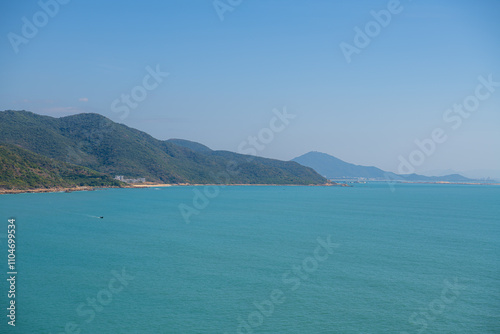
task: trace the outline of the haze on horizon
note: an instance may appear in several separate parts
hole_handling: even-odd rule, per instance
[[[487,170],[500,175],[500,43],[500,2],[494,0],[466,1],[439,0],[397,1],[362,0],[349,2],[313,1],[231,1],[166,1],[124,2],[119,5],[94,1],[31,0],[21,3],[11,1],[2,3],[0,67],[3,75],[0,85],[0,109],[26,110],[56,117],[85,112],[94,112],[146,132],[159,139],[180,138],[200,142],[214,149],[237,151],[250,148],[249,137],[272,133],[256,154],[266,157],[288,160],[310,151],[324,152],[351,163],[376,166],[397,173],[401,157],[408,159],[415,150],[426,151],[415,142],[426,143],[434,137],[440,139],[416,169],[417,173],[440,170]],[[272,121],[285,111],[293,116],[284,122]]]

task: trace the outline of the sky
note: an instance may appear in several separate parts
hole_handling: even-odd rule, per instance
[[[2,1],[0,5],[0,110],[23,110],[58,117],[85,112],[99,113],[115,121],[146,132],[159,139],[180,138],[200,142],[212,148],[247,153],[288,161],[309,151],[321,151],[352,163],[370,165],[396,172],[408,169],[417,172],[448,169],[500,171],[500,1],[426,0],[356,1],[308,0],[161,0],[127,1],[26,0],[22,1]]]

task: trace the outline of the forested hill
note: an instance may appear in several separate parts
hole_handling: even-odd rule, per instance
[[[328,181],[311,168],[302,166],[299,163],[252,157],[224,151],[213,151],[201,144],[177,140],[167,141],[158,140],[144,132],[114,122],[99,114],[80,114],[58,118],[40,115],[26,111],[9,111],[0,112],[0,144],[15,145],[29,151],[58,161],[86,167],[109,176],[123,175],[127,178],[145,177],[148,182],[206,184],[220,182],[218,175],[227,175],[228,168],[237,172],[230,173],[230,177],[224,177],[224,183],[237,184],[323,184]]]
[[[96,187],[101,187],[120,186],[121,184],[107,175],[102,174],[85,167],[74,165],[48,158],[26,150],[10,145],[0,144],[0,189],[20,189],[53,188],[57,187],[70,188],[85,186]]]

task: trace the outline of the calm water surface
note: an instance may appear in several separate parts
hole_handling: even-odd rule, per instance
[[[394,192],[385,184],[364,184],[349,188],[327,187],[226,187],[186,224],[179,210],[181,203],[191,206],[196,190],[203,192],[203,187],[181,187],[138,189],[121,189],[68,193],[0,195],[2,266],[2,278],[7,276],[6,226],[8,217],[15,217],[17,250],[16,329],[7,328],[7,281],[1,280],[2,318],[0,332],[39,333],[302,333],[500,333],[500,187],[452,185],[397,185]]]

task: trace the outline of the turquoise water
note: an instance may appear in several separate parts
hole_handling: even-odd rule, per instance
[[[203,187],[178,187],[150,189],[118,189],[89,192],[6,195],[0,196],[0,209],[3,229],[0,235],[2,278],[6,277],[7,248],[5,234],[8,217],[17,218],[17,317],[15,330],[6,324],[7,286],[5,278],[0,282],[2,310],[0,332],[35,333],[288,333],[500,333],[500,187],[452,185],[397,185],[393,193],[385,184],[365,184],[349,188],[327,187],[226,187],[186,223],[179,211],[179,203],[191,205],[195,190],[203,192]]]

